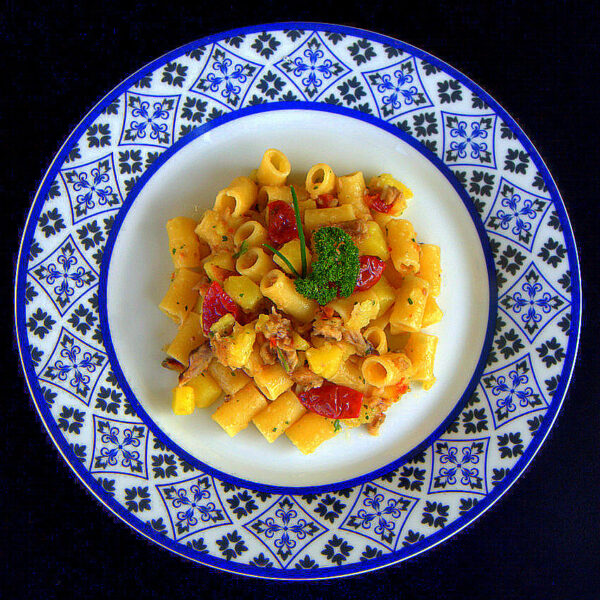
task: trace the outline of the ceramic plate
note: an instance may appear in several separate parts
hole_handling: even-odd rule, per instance
[[[83,119],[56,156],[38,190],[24,233],[18,264],[15,304],[19,351],[34,403],[58,450],[88,488],[116,515],[156,543],[202,564],[242,574],[279,579],[319,579],[358,573],[395,563],[432,547],[473,521],[512,485],[543,443],[563,401],[576,354],[580,325],[580,279],[575,243],[562,200],[543,161],[513,119],[479,87],[439,59],[397,40],[357,29],[313,23],[283,23],[240,29],[199,40],[157,59],[117,86]],[[182,419],[170,411],[171,374],[159,368],[162,346],[175,334],[157,308],[171,269],[163,224],[175,215],[199,216],[232,177],[250,171],[269,146],[284,150],[298,175],[317,162],[329,162],[336,172],[392,172],[416,194],[405,216],[414,223],[420,240],[442,246],[444,286],[439,302],[446,316],[432,331],[439,337],[435,387],[428,393],[413,391],[391,410],[378,438],[357,430],[344,432],[305,458],[284,437],[269,446],[252,426],[231,440],[210,418],[211,409]]]

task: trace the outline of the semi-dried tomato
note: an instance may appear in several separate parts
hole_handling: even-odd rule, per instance
[[[233,315],[237,322],[240,317],[240,308],[228,294],[223,289],[221,285],[217,282],[213,282],[209,288],[203,300],[202,307],[202,323],[204,335],[208,336],[210,331],[210,327],[225,315],[229,313]]]
[[[380,280],[386,265],[386,263],[378,257],[370,255],[365,255],[359,257],[359,273],[354,291],[363,291],[368,289],[375,285]]]
[[[268,205],[269,217],[269,224],[268,231],[269,239],[276,245],[281,245],[298,237],[298,233],[294,210],[290,204],[280,200],[272,202]]]
[[[381,197],[381,193],[377,191],[373,192],[367,192],[365,195],[365,201],[368,206],[373,209],[379,212],[384,213],[388,213],[391,211],[393,204],[391,203],[389,204],[383,201]]]
[[[320,195],[316,198],[316,204],[317,208],[330,208],[338,206],[339,204],[337,197],[332,194],[328,193]]]
[[[362,402],[363,402],[364,394],[348,387],[338,385],[331,383],[325,383],[319,387],[313,388],[304,392],[300,393],[299,398],[304,407],[308,410],[330,419],[340,419],[355,418],[359,416]]]

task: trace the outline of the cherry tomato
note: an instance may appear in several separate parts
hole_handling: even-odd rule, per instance
[[[359,416],[362,402],[364,397],[363,393],[347,387],[338,385],[331,383],[326,383],[318,387],[300,393],[299,398],[304,407],[313,412],[327,418],[338,419],[355,418]]]
[[[270,240],[276,245],[281,245],[298,237],[297,226],[293,207],[289,204],[283,201],[275,201],[268,204],[269,216],[269,223],[268,232]]]
[[[329,208],[333,207],[338,206],[339,202],[337,198],[333,194],[327,193],[329,194],[322,194],[317,197],[316,202],[317,208]]]
[[[355,289],[355,291],[363,291],[368,289],[375,285],[380,279],[387,264],[377,256],[365,255],[359,257],[359,273]]]
[[[365,200],[368,206],[379,212],[384,213],[389,213],[392,207],[392,204],[387,204],[382,200],[380,192],[367,192],[365,196]]]
[[[202,323],[204,335],[208,336],[210,331],[210,327],[221,318],[228,313],[232,314],[237,321],[240,317],[240,310],[231,297],[226,293],[218,282],[213,282],[210,286],[203,300],[202,309]]]

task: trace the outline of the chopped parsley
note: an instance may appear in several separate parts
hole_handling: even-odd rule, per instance
[[[339,418],[334,421],[333,427],[334,425],[334,431],[337,432],[341,430],[342,429]]]
[[[238,258],[247,252],[249,248],[247,240],[243,240],[238,251],[233,254],[233,258],[237,259]]]
[[[408,300],[408,304],[411,305],[413,304],[413,301],[409,296]]]

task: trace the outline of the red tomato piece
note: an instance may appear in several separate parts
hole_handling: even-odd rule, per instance
[[[299,237],[298,234],[294,210],[291,205],[283,201],[278,200],[270,203],[268,206],[269,214],[269,223],[268,232],[270,240],[276,245],[281,245],[294,239]]]
[[[218,282],[213,282],[209,288],[203,300],[202,309],[202,323],[204,335],[208,336],[210,331],[210,327],[225,315],[229,313],[233,315],[237,322],[240,317],[240,309],[231,297],[226,293]]]
[[[313,412],[327,418],[338,419],[355,418],[359,416],[362,402],[363,402],[364,394],[348,387],[338,385],[331,383],[326,383],[318,387],[300,393],[299,398],[304,407]]]
[[[378,257],[370,255],[363,255],[365,256],[360,256],[359,261],[360,266],[355,291],[363,291],[369,289],[379,281],[387,264]]]
[[[339,201],[338,201],[337,197],[332,194],[328,193],[329,194],[322,194],[317,197],[316,202],[317,208],[331,208],[339,205]]]
[[[388,204],[382,200],[380,192],[376,191],[374,192],[367,192],[365,195],[365,200],[368,206],[379,212],[384,213],[389,213],[392,207],[392,204]]]

